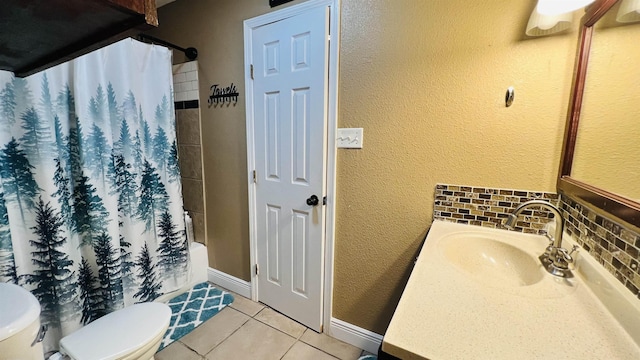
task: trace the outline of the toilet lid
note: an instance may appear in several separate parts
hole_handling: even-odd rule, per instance
[[[171,315],[171,309],[164,303],[143,303],[133,305],[111,313],[102,317],[64,338],[60,342],[61,350],[74,359],[91,360],[102,360],[117,359],[127,355],[144,346],[158,336],[160,332],[166,331]]]
[[[40,310],[40,306],[35,296],[25,289],[17,285],[6,283],[0,283],[0,341],[12,336],[21,331],[39,318]]]

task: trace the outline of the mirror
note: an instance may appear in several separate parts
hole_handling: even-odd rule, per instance
[[[640,105],[640,89],[637,85],[637,80],[640,76],[640,69],[636,65],[640,56],[640,48],[636,45],[640,35],[640,23],[625,24],[615,21],[621,0],[597,0],[587,11],[583,18],[571,100],[558,188],[566,194],[583,200],[631,225],[640,228]]]
[[[594,26],[594,33],[591,43],[580,118],[574,153],[571,177],[636,201],[640,201],[640,105],[640,88],[637,83],[640,78],[640,69],[637,65],[640,58],[640,48],[637,43],[640,38],[640,23],[620,23],[616,21],[620,0]]]

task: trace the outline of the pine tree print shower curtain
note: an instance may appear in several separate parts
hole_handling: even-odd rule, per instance
[[[126,39],[117,43],[56,67],[26,78],[17,78],[8,72],[0,72],[0,281],[16,283],[32,292],[41,303],[41,321],[49,327],[45,341],[45,351],[57,349],[59,338],[106,314],[134,303],[151,301],[161,295],[178,289],[187,282],[188,252],[184,226],[172,92],[171,52],[167,49]]]

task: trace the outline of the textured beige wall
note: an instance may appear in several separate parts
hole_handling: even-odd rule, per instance
[[[342,0],[339,127],[364,127],[364,150],[338,150],[336,249],[333,316],[369,330],[383,334],[401,294],[415,255],[431,222],[434,185],[439,182],[509,188],[554,191],[578,32],[546,38],[524,39],[524,28],[535,1],[492,0],[480,2],[461,0]],[[207,221],[213,267],[247,280],[249,274],[244,95],[235,108],[202,109]],[[205,100],[209,84],[235,82],[243,95],[243,57],[242,20],[269,11],[266,0],[179,0],[159,10],[161,27],[154,34],[184,46],[196,46],[200,52],[201,96]],[[504,107],[504,93],[511,84],[516,90],[515,103],[509,109]]]
[[[392,1],[345,0],[343,4],[339,127],[364,127],[364,149],[359,151],[340,150],[338,154],[337,235],[334,316],[379,333],[384,333],[411,268],[411,264],[431,221],[434,187],[437,182],[508,188],[554,191],[578,33],[524,41],[524,28],[534,2],[495,0],[478,2],[460,0]],[[515,103],[507,109],[504,104],[504,94],[509,85],[515,86]]]

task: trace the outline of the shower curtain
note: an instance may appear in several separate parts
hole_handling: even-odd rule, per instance
[[[49,327],[45,341],[45,351],[57,349],[60,338],[108,313],[134,303],[151,301],[164,293],[174,291],[186,283],[189,265],[178,164],[172,89],[171,53],[168,49],[127,39],[27,78],[17,78],[8,72],[0,72],[0,281],[16,283],[32,292],[41,303],[41,321]]]

